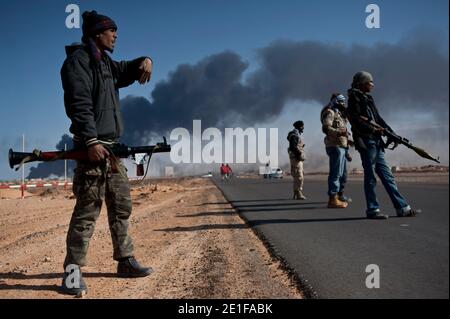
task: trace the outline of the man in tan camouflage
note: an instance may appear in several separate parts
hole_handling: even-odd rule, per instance
[[[293,178],[293,189],[294,193],[293,198],[295,199],[304,200],[307,198],[303,193],[303,179],[304,181],[303,163],[305,160],[305,153],[304,149],[305,145],[301,136],[304,129],[304,125],[303,121],[296,121],[293,125],[295,129],[289,132],[287,138],[289,142],[288,152],[290,160],[291,170],[291,174]]]

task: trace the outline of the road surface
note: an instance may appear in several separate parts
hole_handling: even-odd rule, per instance
[[[378,185],[378,193],[383,212],[391,216],[390,220],[367,220],[364,213],[365,205],[361,181],[350,181],[347,187],[347,193],[353,198],[353,202],[347,210],[327,209],[326,181],[306,181],[305,188],[306,201],[291,201],[292,183],[291,179],[277,180],[235,178],[228,182],[215,181],[226,197],[248,223],[266,240],[273,250],[301,280],[308,282],[311,286],[307,294],[311,297],[314,293],[320,298],[449,298],[449,191],[448,184],[399,183],[400,190],[414,207],[422,210],[421,215],[415,218],[398,218],[382,186]],[[377,275],[372,270],[365,272],[368,265],[378,265],[380,288],[367,289],[366,280],[369,275]]]

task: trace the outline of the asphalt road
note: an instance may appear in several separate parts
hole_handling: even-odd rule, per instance
[[[365,204],[361,181],[348,182],[347,192],[354,200],[348,209],[327,209],[326,181],[306,181],[304,194],[309,198],[305,201],[291,201],[292,180],[234,179],[228,182],[215,181],[226,197],[252,227],[266,239],[274,250],[301,279],[307,281],[319,298],[449,298],[449,189],[448,184],[399,183],[400,191],[406,196],[411,206],[422,209],[421,215],[414,218],[398,218],[382,185],[378,185],[378,193],[383,212],[392,216],[387,220],[366,220],[365,215]],[[380,288],[366,288],[366,267],[372,263],[379,267]]]

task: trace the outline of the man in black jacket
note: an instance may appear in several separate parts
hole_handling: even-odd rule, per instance
[[[65,273],[62,285],[63,290],[69,294],[78,294],[87,289],[79,268],[86,265],[86,255],[91,237],[104,199],[107,206],[109,225],[114,249],[113,257],[118,263],[117,271],[119,277],[142,277],[150,274],[153,269],[140,266],[134,257],[132,240],[128,234],[128,222],[131,212],[131,202],[130,189],[125,167],[110,156],[108,148],[119,140],[123,131],[123,123],[120,109],[118,89],[129,85],[138,80],[140,84],[149,82],[152,70],[152,60],[144,56],[135,60],[118,62],[112,60],[105,51],[113,52],[117,36],[117,27],[113,20],[108,17],[92,11],[83,13],[83,33],[82,44],[66,47],[67,57],[61,69],[61,74],[66,112],[72,123],[70,128],[76,148],[87,150],[89,161],[78,161],[73,182],[73,191],[77,200],[71,219],[67,236],[67,253],[64,263]]]
[[[379,203],[376,196],[375,189],[377,182],[375,174],[377,174],[386,190],[396,210],[397,216],[401,217],[414,216],[417,214],[408,204],[405,198],[400,194],[393,175],[385,160],[384,144],[382,138],[384,130],[393,131],[382,118],[379,113],[374,101],[373,97],[369,94],[374,86],[372,74],[364,71],[357,72],[353,79],[352,87],[348,92],[348,115],[352,128],[353,135],[356,148],[360,154],[364,171],[364,187],[367,207],[366,214],[369,219],[387,219],[388,215],[382,214],[379,208]],[[374,121],[383,128],[377,129],[370,125],[362,117]]]

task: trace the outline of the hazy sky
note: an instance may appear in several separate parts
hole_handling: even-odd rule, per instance
[[[235,1],[128,1],[83,1],[75,2],[53,1],[18,1],[2,4],[0,15],[0,34],[2,41],[0,56],[0,91],[1,95],[0,120],[0,179],[13,178],[20,175],[9,168],[6,158],[8,147],[21,148],[21,134],[26,134],[26,148],[54,149],[62,134],[67,133],[70,123],[65,114],[59,72],[65,57],[64,46],[80,40],[81,29],[67,29],[65,25],[66,16],[65,7],[70,3],[78,4],[81,11],[94,9],[113,18],[118,26],[118,41],[113,57],[117,60],[134,58],[143,55],[150,55],[155,63],[151,84],[144,86],[134,85],[121,91],[122,99],[130,94],[149,98],[156,84],[164,79],[182,63],[195,64],[206,56],[230,50],[240,55],[249,65],[246,73],[258,69],[257,50],[279,39],[291,41],[313,41],[328,44],[340,43],[349,46],[357,43],[369,47],[381,42],[394,44],[409,38],[422,37],[429,33],[443,39],[442,48],[448,47],[448,1],[373,1],[381,8],[381,29],[369,29],[365,28],[365,7],[370,1],[349,0],[341,1],[268,1],[245,0]],[[443,49],[446,56],[448,65],[448,50]]]

